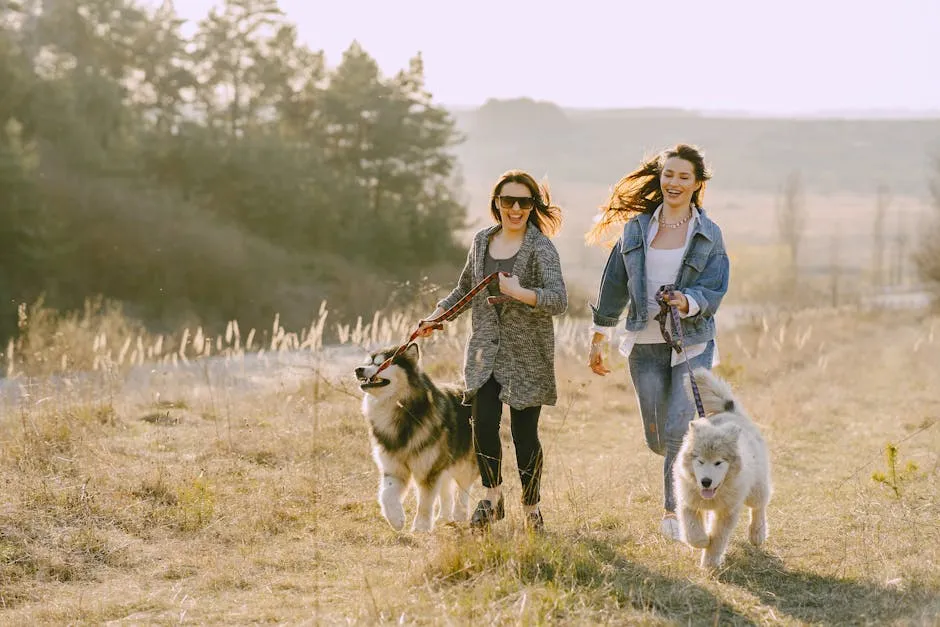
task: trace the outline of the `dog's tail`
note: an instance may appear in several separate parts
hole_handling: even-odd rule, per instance
[[[742,409],[738,404],[733,392],[727,382],[713,373],[708,369],[701,367],[694,370],[692,374],[698,387],[704,408],[707,415],[724,412],[740,412]],[[684,384],[689,397],[693,399],[690,381],[687,377]]]

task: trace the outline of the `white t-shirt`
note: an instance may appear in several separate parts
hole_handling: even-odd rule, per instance
[[[666,342],[662,336],[658,322],[654,321],[654,317],[660,313],[660,306],[656,299],[656,294],[662,285],[675,283],[682,261],[685,250],[684,247],[673,249],[660,249],[649,247],[646,252],[645,264],[646,268],[647,305],[649,322],[646,327],[635,334],[634,343],[643,344],[657,344]]]

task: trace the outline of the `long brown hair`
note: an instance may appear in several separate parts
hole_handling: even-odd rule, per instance
[[[651,157],[647,157],[638,168],[621,178],[612,190],[609,200],[601,208],[601,217],[586,235],[586,241],[593,244],[607,241],[613,226],[621,224],[640,213],[653,213],[663,200],[660,178],[666,160],[675,157],[692,163],[696,181],[702,184],[692,195],[692,203],[699,208],[704,197],[705,183],[712,177],[700,148],[687,144],[678,144]]]
[[[561,207],[552,204],[548,182],[544,179],[540,184],[527,172],[520,170],[510,170],[505,172],[499,177],[492,190],[490,198],[490,208],[492,216],[497,223],[501,223],[501,217],[496,200],[505,184],[510,183],[518,183],[524,185],[530,192],[535,201],[535,205],[529,216],[528,221],[546,235],[551,237],[557,234],[560,229],[562,221]]]

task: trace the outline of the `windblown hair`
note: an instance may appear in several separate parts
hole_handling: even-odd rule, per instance
[[[645,159],[638,168],[621,178],[612,190],[609,200],[602,206],[600,218],[585,236],[588,243],[595,244],[607,241],[614,226],[623,224],[638,213],[652,213],[663,201],[660,179],[666,160],[675,157],[690,162],[693,166],[695,179],[702,184],[693,194],[692,203],[700,208],[704,196],[705,184],[711,177],[711,173],[699,148],[688,144],[677,145]]]
[[[519,183],[528,188],[535,201],[535,205],[529,216],[528,221],[550,238],[558,233],[562,222],[562,208],[552,204],[548,182],[544,179],[540,184],[527,172],[520,170],[509,170],[501,175],[494,186],[490,198],[490,207],[492,216],[497,223],[501,222],[501,217],[496,199],[505,184],[510,183]]]

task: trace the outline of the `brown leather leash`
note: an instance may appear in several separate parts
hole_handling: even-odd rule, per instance
[[[494,272],[486,277],[476,285],[463,297],[457,303],[435,318],[421,321],[431,323],[431,329],[442,329],[444,323],[454,318],[464,309],[468,306],[474,297],[487,287],[487,285],[499,277],[500,272]],[[380,372],[390,366],[394,359],[403,353],[407,348],[419,335],[421,329],[420,322],[418,328],[413,331],[407,340],[397,348],[394,353],[383,362],[368,380],[374,382]],[[494,305],[508,302],[514,299],[510,296],[506,295],[487,296],[487,302]]]
[[[660,287],[656,294],[656,299],[660,306],[660,313],[654,318],[659,321],[661,333],[667,344],[678,353],[683,353],[688,371],[697,412],[700,418],[706,417],[698,386],[692,373],[692,369],[687,356],[684,352],[684,341],[678,309],[675,305],[669,305],[666,300],[666,296],[677,289],[675,285],[669,284]],[[667,330],[667,317],[671,323],[672,333]]]

